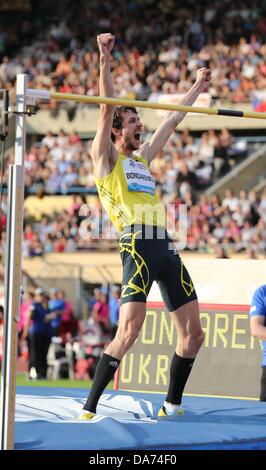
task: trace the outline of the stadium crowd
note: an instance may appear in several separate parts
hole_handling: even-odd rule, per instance
[[[260,198],[255,192],[247,192],[243,190],[236,196],[230,188],[226,192],[226,196],[222,201],[216,194],[209,197],[202,194],[197,203],[194,199],[189,183],[185,182],[183,198],[174,192],[170,194],[165,194],[164,199],[172,210],[167,210],[168,224],[173,235],[179,231],[179,213],[178,209],[180,204],[186,204],[188,218],[187,223],[188,229],[186,250],[197,251],[203,253],[215,253],[219,245],[230,253],[237,253],[246,252],[251,257],[258,255],[266,255],[266,190]],[[102,241],[109,236],[110,225],[106,215],[102,211],[99,201],[93,204],[90,218],[85,237],[80,236],[79,228],[82,218],[78,215],[84,201],[78,197],[74,196],[74,200],[68,211],[66,210],[59,214],[55,212],[49,216],[43,214],[40,220],[28,221],[26,213],[23,253],[26,257],[40,256],[50,252],[74,252],[78,250],[89,250],[98,249],[103,246]],[[2,237],[1,249],[3,255],[5,248],[5,237]],[[114,229],[111,233],[111,238],[118,238],[118,234]],[[110,245],[104,244],[105,248],[112,246],[110,241]],[[160,186],[157,191],[162,191]]]
[[[180,204],[186,204],[187,210],[187,241],[185,249],[205,253],[218,253],[219,247],[225,249],[229,253],[237,253],[246,252],[250,257],[265,256],[266,252],[266,189],[261,196],[252,191],[248,193],[244,190],[235,195],[231,189],[227,189],[225,198],[221,200],[217,195],[207,196],[202,193],[196,201],[193,186],[194,176],[182,162],[182,182],[177,184],[174,168],[166,161],[159,156],[154,162],[155,174],[162,175],[162,166],[168,176],[174,173],[173,183],[169,176],[165,185],[161,183],[157,185],[157,190],[161,195],[167,209],[167,221],[169,229],[173,236],[179,232],[180,215],[179,210]],[[72,195],[72,202],[67,210],[57,212],[55,208],[52,214],[40,214],[35,218],[25,210],[24,217],[24,230],[23,253],[25,257],[41,256],[48,253],[74,252],[78,250],[113,249],[117,249],[117,244],[112,244],[112,240],[120,236],[113,227],[110,233],[110,223],[100,204],[98,197],[94,197],[93,203],[89,203],[84,196]],[[4,197],[1,215],[1,255],[4,259],[6,243],[6,201]],[[90,217],[86,220],[86,232],[80,232],[81,223],[84,219],[84,213],[88,214],[87,206],[90,210]],[[86,204],[85,212],[80,210]]]
[[[228,130],[224,129],[218,132],[212,130],[202,133],[200,138],[195,139],[187,128],[180,133],[176,132],[160,154],[151,162],[151,169],[156,179],[158,192],[166,207],[173,207],[167,214],[169,227],[173,234],[179,230],[179,215],[178,208],[180,204],[186,204],[188,209],[188,236],[186,249],[203,252],[214,252],[218,244],[234,252],[240,252],[252,249],[252,253],[264,254],[266,246],[265,223],[265,192],[261,198],[252,193],[248,194],[244,191],[235,196],[228,190],[226,198],[222,201],[216,196],[206,197],[202,193],[214,176],[222,174],[246,149],[246,142],[234,138]],[[99,202],[92,172],[92,163],[90,155],[91,140],[83,142],[75,130],[69,135],[62,130],[56,137],[49,131],[39,143],[33,145],[26,154],[25,169],[26,194],[33,193],[40,197],[46,194],[60,194],[76,192],[68,209],[61,212],[45,213],[34,217],[26,211],[24,217],[24,234],[23,253],[25,257],[39,256],[52,252],[73,252],[86,249],[98,249],[103,247],[102,241],[110,237],[110,223]],[[79,231],[83,217],[79,209],[88,202],[85,196],[89,193],[94,194],[93,203],[89,205],[90,211],[90,218],[85,235]],[[5,228],[6,220],[6,204],[4,198],[1,213],[1,252],[4,257],[6,238]],[[114,227],[111,231],[111,239],[119,237]],[[103,246],[112,249],[112,243]],[[150,138],[147,133],[143,138]]]
[[[116,96],[121,97],[157,100],[160,93],[184,93],[189,89],[196,76],[196,70],[203,65],[211,69],[213,81],[209,92],[213,98],[238,103],[250,102],[253,90],[259,91],[266,89],[266,46],[264,42],[266,33],[266,5],[264,0],[206,1],[197,2],[189,0],[181,7],[176,8],[176,2],[169,0],[162,2],[151,0],[133,0],[126,3],[113,0],[102,2],[93,1],[65,2],[39,1],[32,11],[10,14],[3,12],[1,16],[0,53],[1,57],[0,74],[0,88],[10,88],[11,101],[14,100],[14,84],[17,73],[27,73],[29,78],[29,88],[41,88],[63,92],[69,92],[92,95],[98,95],[99,62],[95,37],[100,32],[112,30],[116,32],[116,48],[113,55],[114,83]],[[69,115],[73,117],[77,104],[73,103],[69,105]],[[51,111],[55,113],[59,102],[50,102]]]
[[[184,180],[186,171],[193,175],[191,182],[195,190],[204,189],[218,177],[227,172],[241,158],[247,156],[248,144],[245,139],[235,138],[226,128],[216,132],[212,130],[203,133],[200,138],[195,138],[187,128],[182,134],[176,132],[166,146],[163,151],[153,163],[151,168],[164,192],[170,193],[176,190],[176,185]],[[62,129],[57,136],[49,132],[45,135],[39,143],[35,143],[26,153],[25,164],[25,182],[27,194],[35,194],[42,191],[46,194],[65,194],[73,192],[96,192],[92,170],[92,162],[90,154],[92,140],[82,141],[77,132],[73,131],[69,136]],[[142,135],[143,140],[148,140],[151,134],[147,132]],[[7,183],[7,167],[3,181]]]
[[[95,38],[98,33],[112,29],[116,32],[116,48],[113,55],[115,94],[121,97],[157,100],[160,93],[184,93],[191,86],[198,68],[204,64],[212,70],[212,83],[210,91],[213,98],[235,102],[250,102],[252,91],[266,89],[265,1],[261,0],[226,1],[187,1],[185,6],[177,8],[174,1],[133,0],[125,4],[116,0],[67,2],[55,4],[50,0],[40,0],[37,6],[30,2],[23,2],[30,7],[23,12],[2,12],[0,42],[0,87],[9,89],[12,102],[16,75],[23,72],[28,74],[30,88],[43,88],[65,92],[98,95],[99,60]],[[210,130],[197,139],[186,130],[173,136],[163,151],[152,163],[152,171],[156,178],[157,188],[165,204],[173,204],[177,207],[184,201],[188,207],[188,250],[212,251],[218,245],[237,252],[253,248],[257,254],[265,253],[265,194],[260,198],[252,193],[228,196],[223,202],[216,196],[208,198],[202,195],[197,205],[198,196],[215,178],[224,174],[247,149],[244,141],[234,139],[227,129],[217,132]],[[38,145],[33,145],[27,153],[25,167],[26,194],[82,194],[81,202],[77,197],[69,208],[61,213],[41,214],[37,220],[25,213],[24,256],[39,256],[48,252],[73,251],[97,247],[98,242],[94,235],[102,218],[101,238],[105,238],[107,221],[96,198],[86,239],[79,236],[79,225],[82,218],[79,214],[79,207],[86,202],[85,193],[96,193],[93,179],[90,152],[91,141],[83,142],[75,130],[68,136],[62,129],[57,137],[49,132]],[[1,216],[1,252],[5,253],[5,201],[3,201]],[[178,215],[169,216],[174,226],[178,228]],[[55,113],[58,103],[51,102],[51,111]],[[70,111],[75,112],[76,103],[72,103]]]

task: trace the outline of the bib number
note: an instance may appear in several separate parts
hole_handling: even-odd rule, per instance
[[[155,180],[146,167],[142,162],[139,162],[129,158],[122,161],[123,165],[124,171],[128,189],[129,191],[150,193],[148,194],[154,195],[155,189]]]

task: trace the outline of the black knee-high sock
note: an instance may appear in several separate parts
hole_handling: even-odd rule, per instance
[[[174,353],[171,363],[170,370],[170,378],[167,397],[166,396],[166,401],[172,404],[181,404],[183,391],[187,381],[193,365],[195,359],[188,358],[184,358]]]
[[[103,354],[97,366],[92,386],[87,400],[83,408],[84,409],[95,413],[97,404],[100,397],[102,393],[106,387],[113,377],[121,361],[107,354],[103,353]]]

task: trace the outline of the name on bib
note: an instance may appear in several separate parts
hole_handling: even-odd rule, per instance
[[[148,193],[153,195],[155,191],[155,180],[146,167],[142,162],[135,161],[134,159],[129,158],[122,161],[123,165],[124,171],[128,189],[129,191],[142,192]]]

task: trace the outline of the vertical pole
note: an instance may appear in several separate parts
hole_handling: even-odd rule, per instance
[[[15,163],[10,166],[9,173],[8,198],[7,238],[5,281],[4,335],[4,340],[2,370],[0,414],[1,423],[0,432],[0,446],[1,450],[11,450],[14,446],[15,397],[16,379],[17,337],[17,325],[19,316],[20,300],[21,270],[21,256],[23,225],[24,178],[24,163],[26,128],[26,115],[24,114],[26,110],[26,99],[27,77],[24,73],[17,76],[16,97],[17,110],[16,123],[15,158]]]

